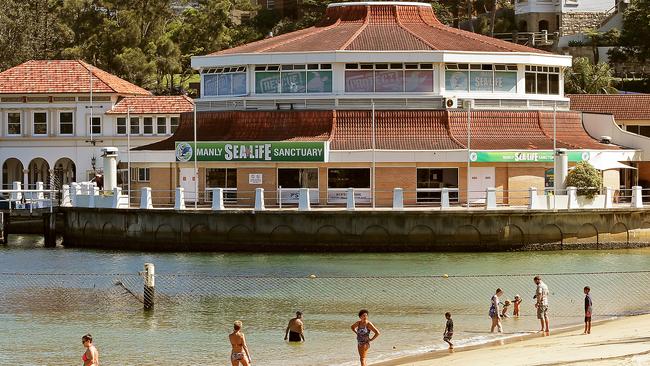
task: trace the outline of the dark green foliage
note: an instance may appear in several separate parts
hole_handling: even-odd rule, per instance
[[[577,188],[577,194],[581,196],[585,196],[586,198],[591,199],[598,194],[602,185],[602,178],[600,172],[597,170],[587,162],[583,161],[576,164],[576,165],[573,169],[569,171],[566,180],[566,187],[572,186]]]
[[[612,87],[613,79],[613,73],[609,65],[601,62],[596,65],[592,64],[586,57],[578,57],[573,60],[573,66],[565,71],[565,92],[568,94],[606,94],[617,93],[616,89]]]
[[[620,35],[620,48],[617,54],[618,58],[616,61],[625,61],[626,58],[633,58],[640,62],[644,62],[650,59],[650,26],[650,0],[636,0],[631,2],[630,6],[626,9],[623,15],[623,29]]]

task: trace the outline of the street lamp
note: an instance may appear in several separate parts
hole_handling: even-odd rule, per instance
[[[474,99],[467,99],[463,101],[463,106],[467,111],[467,180],[466,185],[467,207],[468,211],[470,208],[470,199],[471,167],[471,110],[474,103]]]

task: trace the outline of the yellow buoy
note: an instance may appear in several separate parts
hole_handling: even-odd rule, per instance
[[[318,277],[314,274],[311,274],[307,277],[314,279],[312,278],[316,278]]]
[[[449,277],[448,274],[443,274],[442,278],[443,277],[444,278],[448,278]]]

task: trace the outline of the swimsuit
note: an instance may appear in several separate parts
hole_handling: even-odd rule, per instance
[[[231,360],[236,361],[243,360],[244,358],[244,353],[242,352],[232,352],[231,356]]]
[[[302,338],[301,339],[300,333],[292,331],[289,331],[289,342],[301,342]]]
[[[367,327],[368,326],[363,326],[359,325],[356,332],[357,334],[357,341],[359,346],[369,344],[370,340],[370,335],[369,337],[370,332]]]

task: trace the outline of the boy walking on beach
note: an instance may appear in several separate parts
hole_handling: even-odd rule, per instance
[[[585,298],[584,302],[585,312],[585,329],[583,334],[590,334],[591,327],[592,305],[592,300],[590,294],[590,287],[585,285],[584,290]]]
[[[443,334],[443,340],[447,343],[449,344],[449,350],[453,349],[453,345],[451,341],[453,334],[453,320],[452,320],[450,312],[445,312],[445,317],[447,320],[444,333]]]

